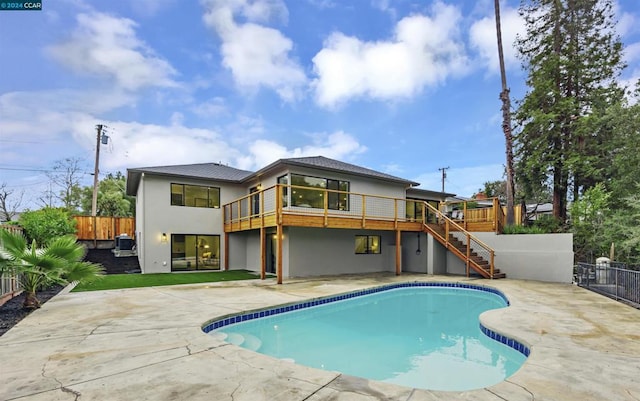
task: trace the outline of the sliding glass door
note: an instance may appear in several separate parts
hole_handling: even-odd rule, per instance
[[[172,234],[171,239],[171,271],[220,270],[220,235],[215,235]]]

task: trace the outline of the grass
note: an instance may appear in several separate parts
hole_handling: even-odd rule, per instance
[[[71,292],[76,292],[145,287],[201,283],[255,279],[260,275],[244,270],[233,270],[231,271],[208,272],[188,273],[170,273],[148,274],[127,274],[105,275],[89,283],[79,283]]]

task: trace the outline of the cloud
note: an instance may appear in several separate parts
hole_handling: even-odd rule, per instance
[[[484,183],[490,181],[503,180],[504,166],[500,164],[491,164],[482,166],[455,168],[446,169],[445,192],[457,194],[458,196],[470,197],[484,187]],[[425,189],[440,191],[442,186],[442,174],[439,170],[422,174],[413,180],[417,182],[421,183],[420,188]]]
[[[282,145],[270,140],[258,140],[253,142],[248,149],[248,155],[243,157],[238,160],[238,164],[239,168],[252,169],[258,169],[267,165],[279,159],[296,157],[315,156],[321,155],[330,158],[342,160],[351,159],[356,155],[364,152],[368,149],[359,143],[354,137],[342,131],[337,131],[330,134],[325,133],[315,134],[311,135],[313,139],[313,143],[305,146],[289,149]]]
[[[306,74],[297,61],[290,57],[290,53],[293,49],[293,42],[276,29],[257,24],[256,22],[266,22],[275,18],[285,21],[288,17],[288,12],[281,0],[259,0],[255,1],[241,0],[228,1],[212,0],[203,1],[206,10],[203,18],[206,25],[214,30],[221,39],[222,64],[231,71],[234,81],[239,88],[253,90],[264,87],[274,90],[284,101],[292,101],[300,97],[307,82]],[[245,18],[247,23],[237,23],[236,18]]]
[[[470,41],[471,47],[477,51],[481,65],[488,69],[488,73],[499,74],[499,65],[495,21],[495,15],[492,14],[473,23],[470,29]],[[506,67],[519,67],[519,62],[517,56],[517,51],[514,45],[517,35],[525,36],[526,32],[526,28],[524,22],[516,9],[506,7],[501,9],[501,25],[503,48]]]
[[[314,71],[318,77],[313,82],[317,104],[330,108],[355,98],[367,97],[379,100],[392,100],[412,97],[422,91],[424,87],[435,86],[443,82],[450,76],[463,75],[468,69],[468,61],[463,41],[461,40],[459,26],[461,19],[460,10],[455,7],[438,2],[433,5],[431,16],[417,14],[404,18],[397,23],[393,38],[386,41],[369,42],[337,32],[333,33],[325,40],[324,47],[313,59]]]
[[[175,87],[179,85],[172,78],[177,74],[173,67],[165,60],[159,57],[141,40],[137,36],[135,31],[136,23],[128,18],[119,18],[97,12],[77,15],[77,26],[70,39],[65,42],[51,46],[47,49],[50,55],[63,65],[80,74],[99,76],[115,81],[116,85],[124,90],[133,91],[146,87]]]

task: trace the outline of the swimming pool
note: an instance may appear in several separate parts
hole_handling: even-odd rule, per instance
[[[457,283],[401,283],[376,288],[226,317],[208,323],[202,330],[233,344],[277,358],[291,360],[303,365],[418,388],[461,391],[484,387],[501,382],[515,372],[524,362],[530,350],[521,343],[481,326],[477,316],[484,311],[508,306],[508,301],[503,294],[493,288]]]

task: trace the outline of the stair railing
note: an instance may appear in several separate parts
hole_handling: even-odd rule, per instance
[[[441,211],[424,201],[424,207],[423,212],[428,210],[435,214],[439,227],[444,228],[444,234],[436,230],[430,225],[424,222],[425,229],[437,238],[448,249],[465,261],[467,277],[470,275],[470,268],[472,268],[485,276],[487,272],[489,278],[494,278],[495,258],[495,251],[490,247],[467,231]],[[461,252],[450,239],[450,233],[455,238],[466,246],[466,254]],[[489,263],[489,271],[483,268],[478,257],[480,257]]]

